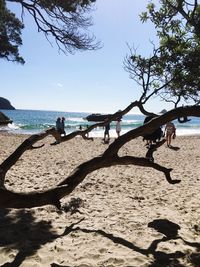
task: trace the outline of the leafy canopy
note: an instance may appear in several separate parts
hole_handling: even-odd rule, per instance
[[[22,45],[21,34],[21,30],[22,30],[24,26],[15,16],[15,14],[11,13],[6,7],[5,2],[4,0],[0,0],[0,58],[2,58],[6,59],[10,61],[16,61],[23,64],[24,62],[23,58],[19,56],[18,46]]]
[[[60,50],[65,53],[73,53],[77,50],[91,50],[99,48],[99,43],[95,41],[94,36],[87,33],[87,28],[92,25],[92,21],[88,14],[95,0],[69,0],[65,1],[59,0],[6,0],[0,0],[0,57],[5,59],[24,64],[24,59],[19,54],[19,48],[22,44],[21,31],[24,27],[23,22],[23,18],[25,14],[30,14],[35,22],[39,32],[43,32],[46,38],[52,43],[52,37]],[[22,10],[20,19],[7,8],[6,3],[9,2],[16,3],[21,6],[21,10]]]
[[[158,9],[152,1],[147,7],[147,11],[142,13],[140,17],[142,22],[151,21],[155,26],[159,40],[159,48],[153,48],[153,54],[151,57],[147,58],[137,55],[135,51],[131,56],[126,58],[125,63],[126,70],[130,72],[131,78],[138,82],[143,88],[144,93],[142,97],[145,102],[151,93],[156,94],[167,101],[174,102],[176,107],[181,100],[185,101],[192,100],[197,104],[199,103],[200,99],[200,43],[200,5],[197,0],[186,1],[182,0],[161,0]]]

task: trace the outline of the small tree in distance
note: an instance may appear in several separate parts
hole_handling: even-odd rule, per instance
[[[60,199],[69,194],[86,178],[89,173],[99,169],[117,165],[137,165],[154,169],[161,172],[170,184],[175,184],[180,182],[180,180],[172,179],[171,175],[172,169],[160,165],[146,157],[124,156],[119,156],[118,153],[121,147],[133,139],[151,132],[170,121],[181,117],[194,116],[200,117],[199,94],[199,85],[200,69],[195,57],[199,58],[199,44],[200,34],[199,6],[198,1],[194,0],[193,4],[189,4],[183,0],[162,0],[160,8],[157,12],[154,4],[149,4],[147,12],[142,14],[141,19],[144,21],[151,18],[157,29],[160,40],[160,48],[153,48],[153,55],[149,58],[145,58],[140,55],[133,53],[125,58],[125,67],[129,72],[131,76],[142,88],[140,99],[133,102],[123,110],[113,114],[104,122],[95,124],[83,131],[79,131],[71,133],[61,138],[54,128],[50,129],[43,133],[31,136],[24,141],[0,166],[0,207],[9,208],[28,208],[41,206],[50,204],[60,208]],[[138,107],[143,114],[148,115],[153,114],[145,109],[145,104],[157,95],[167,101],[171,101],[175,104],[173,109],[161,115],[156,115],[154,119],[147,123],[122,135],[108,146],[104,153],[83,163],[75,168],[66,178],[54,187],[46,191],[41,192],[17,193],[7,190],[4,183],[7,172],[19,159],[27,149],[39,148],[32,146],[38,141],[44,138],[48,135],[52,135],[62,143],[79,135],[88,140],[87,133],[98,126],[104,126],[106,123],[124,115],[130,111],[133,107]],[[164,139],[149,148],[147,154],[152,157],[155,150],[165,143]],[[193,101],[193,105],[177,107],[182,101]],[[190,57],[194,58],[194,65],[191,64]]]

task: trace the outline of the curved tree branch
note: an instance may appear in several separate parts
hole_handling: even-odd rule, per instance
[[[70,194],[86,177],[90,173],[99,169],[117,165],[126,165],[128,164],[149,167],[164,173],[166,179],[169,183],[174,184],[180,182],[180,180],[172,180],[170,173],[172,170],[159,165],[159,164],[153,162],[147,158],[141,158],[129,156],[119,157],[118,154],[119,149],[126,143],[131,140],[148,132],[154,131],[159,126],[164,124],[168,121],[176,119],[182,116],[195,116],[200,117],[200,106],[189,106],[187,107],[181,107],[166,113],[153,119],[149,122],[121,136],[112,143],[103,154],[79,165],[78,167],[74,169],[70,175],[55,187],[49,190],[41,192],[17,193],[10,191],[4,188],[0,188],[0,207],[21,208],[41,206],[50,204],[60,208],[60,204],[59,200],[65,196]],[[7,170],[16,162],[20,155],[34,143],[50,134],[54,133],[55,129],[52,129],[42,134],[32,136],[23,142],[10,157],[10,161],[6,160],[0,165],[0,170]],[[161,142],[158,146],[162,145],[165,142]]]

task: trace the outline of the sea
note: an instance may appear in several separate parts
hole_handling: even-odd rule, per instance
[[[0,126],[0,131],[6,131],[10,133],[17,134],[36,134],[44,131],[52,127],[55,127],[55,124],[57,117],[65,117],[65,129],[66,133],[70,133],[78,130],[81,125],[83,129],[95,123],[93,122],[89,122],[84,118],[91,113],[75,112],[63,112],[55,111],[33,110],[27,110],[17,109],[15,110],[0,110],[14,122],[5,126]],[[200,135],[200,118],[192,117],[188,117],[192,120],[186,123],[179,123],[177,120],[173,121],[177,129],[176,134],[180,136],[183,135]],[[122,129],[121,134],[123,134],[130,130],[142,125],[144,120],[144,115],[132,114],[128,114],[123,117],[121,123]],[[96,127],[90,134],[91,137],[103,137],[104,129],[101,127]],[[110,137],[116,137],[115,122],[112,122],[111,124]]]

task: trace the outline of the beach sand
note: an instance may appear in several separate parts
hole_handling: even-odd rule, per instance
[[[200,136],[181,136],[172,141],[172,145],[181,148],[177,150],[168,149],[165,144],[154,154],[156,162],[166,167],[173,168],[172,179],[181,179],[181,183],[174,185],[168,183],[162,173],[153,169],[135,166],[117,166],[96,171],[88,175],[72,194],[63,198],[62,205],[66,211],[58,211],[54,206],[47,206],[29,209],[0,209],[0,266],[21,266],[25,267],[50,266],[81,267],[158,267],[176,266],[183,267],[200,266],[200,196],[199,192],[200,176]],[[38,142],[45,145],[39,149],[26,151],[14,167],[10,169],[6,177],[6,188],[19,192],[48,189],[64,179],[77,165],[102,153],[108,145],[103,144],[101,139],[97,138],[93,141],[85,141],[79,137],[69,141],[55,146],[51,146],[52,136]],[[1,133],[0,138],[0,158],[1,162],[14,151],[27,136]],[[145,144],[140,137],[126,144],[120,151],[120,155],[144,156],[146,152]],[[69,203],[73,203],[72,208],[67,209]]]

